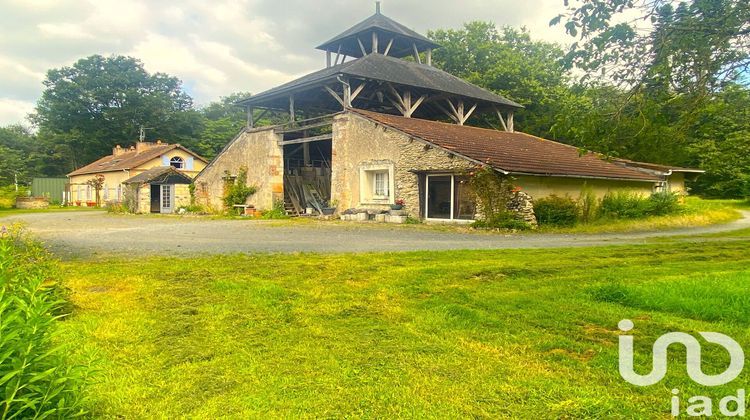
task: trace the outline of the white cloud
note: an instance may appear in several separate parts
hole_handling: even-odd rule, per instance
[[[9,118],[23,118],[40,95],[46,70],[71,65],[78,59],[93,54],[128,54],[140,59],[149,71],[165,72],[182,79],[197,103],[202,104],[237,91],[259,92],[322,67],[325,59],[315,46],[367,17],[373,12],[374,4],[369,0],[328,0],[324,1],[288,0],[203,0],[0,0],[0,99],[3,105],[3,121],[7,123]],[[422,33],[430,29],[449,27],[456,28],[471,20],[495,21],[498,25],[528,26],[534,38],[565,43],[570,41],[561,27],[548,28],[549,20],[564,9],[562,0],[536,0],[532,2],[518,2],[511,0],[466,0],[462,2],[434,0],[426,11],[424,0],[404,0],[399,2],[384,1],[383,13]]]
[[[34,107],[34,102],[15,100],[4,98],[0,98],[0,126],[20,123],[24,121],[27,115],[33,111]]]
[[[92,34],[85,31],[81,26],[81,25],[69,23],[41,23],[37,25],[39,29],[45,36],[53,38],[59,37],[71,39],[91,39],[95,37]]]

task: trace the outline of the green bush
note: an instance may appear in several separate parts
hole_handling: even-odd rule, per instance
[[[567,196],[563,197],[552,195],[538,200],[534,204],[534,210],[537,221],[540,225],[569,226],[573,226],[577,222],[579,213],[578,206],[575,200]]]
[[[24,239],[18,231],[13,229],[8,232],[4,227],[0,229],[0,391],[0,418],[66,418],[83,415],[83,390],[87,377],[87,369],[67,364],[66,349],[55,344],[56,321],[64,315],[65,304],[60,288],[51,280],[54,266],[49,256],[38,244]]]
[[[529,224],[516,218],[513,213],[506,211],[504,212],[497,212],[492,218],[485,220],[478,220],[472,223],[471,227],[478,229],[498,229],[521,230],[527,230],[531,228]]]
[[[256,188],[253,186],[247,186],[247,168],[242,168],[240,169],[235,181],[227,184],[223,200],[225,205],[228,210],[233,211],[234,209],[233,205],[242,205],[246,204],[247,198],[256,193]]]
[[[626,191],[620,191],[612,193],[608,193],[603,197],[600,205],[599,216],[617,219],[636,219],[651,216],[660,216],[679,213],[682,209],[679,199],[679,195],[675,193],[665,192],[655,193],[648,197],[642,195],[637,193]]]
[[[682,209],[680,202],[680,198],[678,194],[669,192],[661,192],[652,194],[649,198],[649,215],[666,215],[680,213]]]
[[[263,219],[285,219],[289,218],[284,207],[284,202],[281,200],[275,200],[274,204],[272,209],[262,212],[261,217]]]
[[[634,219],[646,217],[650,214],[651,205],[649,199],[638,193],[627,191],[608,192],[601,200],[599,212],[599,217],[606,217],[614,219]]]

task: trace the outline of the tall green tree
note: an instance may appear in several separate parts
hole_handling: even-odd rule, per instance
[[[58,146],[65,145],[71,167],[79,167],[109,153],[114,145],[131,143],[137,140],[140,126],[146,126],[148,139],[162,138],[172,142],[181,142],[191,146],[200,128],[200,117],[192,106],[192,98],[182,90],[180,79],[161,73],[149,74],[140,61],[132,57],[116,56],[106,57],[95,55],[77,61],[73,66],[49,70],[44,83],[45,89],[31,118],[39,129],[39,137]]]
[[[565,55],[564,51],[557,45],[545,42],[533,41],[528,31],[509,27],[498,28],[491,22],[469,22],[461,30],[441,29],[429,32],[429,36],[443,47],[434,52],[433,60],[436,66],[470,82],[496,92],[525,106],[525,110],[517,115],[517,125],[525,131],[535,134],[547,136],[552,135],[551,128],[555,123],[556,113],[563,102],[571,100],[568,84],[570,77],[562,61]]]

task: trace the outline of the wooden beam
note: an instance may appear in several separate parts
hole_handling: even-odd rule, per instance
[[[426,52],[426,63],[428,66],[432,66],[432,49],[427,49]]]
[[[367,55],[367,53],[362,42],[359,37],[357,37],[357,41],[362,52],[363,56]]]
[[[458,123],[458,120],[454,113],[445,108],[437,102],[434,102],[433,105],[443,112],[455,122]]]
[[[248,106],[247,108],[246,106],[247,114],[247,127],[249,128],[253,128],[254,126],[253,113],[254,109],[253,108]]]
[[[353,102],[356,98],[363,90],[366,84],[367,83],[363,81],[351,94],[350,101],[352,101]]]
[[[338,64],[339,59],[341,54],[341,44],[339,44],[338,49],[336,54],[336,58],[334,62],[334,64]]]
[[[467,121],[472,114],[476,109],[478,104],[475,103],[469,110],[470,111],[466,112],[463,118],[463,121],[461,125]]]
[[[334,90],[327,86],[324,86],[324,89],[340,103],[342,107],[345,107],[345,105],[344,101]]]
[[[307,143],[317,141],[328,140],[332,139],[332,133],[308,137],[290,140],[284,141],[279,141],[277,144],[281,146],[286,145]]]
[[[496,108],[494,108],[495,111],[500,121],[502,127],[501,127],[503,131],[508,131],[508,127],[501,111]]]
[[[419,99],[412,104],[412,108],[409,111],[407,117],[411,117],[412,115],[428,96],[429,95],[423,94],[425,95],[421,95]]]
[[[406,106],[403,99],[396,89],[389,83],[387,83],[386,86],[391,94],[394,95],[400,104],[402,110],[406,108]]]
[[[384,52],[384,55],[387,56],[393,44],[394,40],[394,38],[391,38]]]
[[[326,68],[327,68],[331,67],[332,63],[332,55],[330,51],[326,51]]]
[[[372,53],[378,53],[378,36],[377,32],[373,31],[372,36]]]
[[[418,49],[417,48],[416,43],[412,43],[413,50],[413,54],[416,61],[420,64],[421,64],[421,60]]]

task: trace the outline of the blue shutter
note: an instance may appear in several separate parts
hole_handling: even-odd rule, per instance
[[[162,157],[162,166],[170,166],[170,160],[168,156],[164,155]]]
[[[188,156],[186,162],[186,170],[190,171],[194,170],[194,159],[192,156]]]

